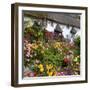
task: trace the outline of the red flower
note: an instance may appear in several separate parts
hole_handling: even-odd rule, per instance
[[[70,61],[68,58],[64,58],[64,62],[67,63]]]

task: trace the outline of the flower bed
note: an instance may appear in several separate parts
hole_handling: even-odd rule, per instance
[[[24,72],[24,77],[32,77],[49,76],[55,76],[72,75],[79,75],[80,73],[80,41],[79,39],[75,39],[74,44],[69,43],[64,41],[59,41],[61,40],[51,38],[51,39],[46,36],[45,32],[40,25],[35,24],[31,27],[29,27],[25,29],[24,36],[24,69],[25,67]],[[28,68],[27,70],[25,69]]]

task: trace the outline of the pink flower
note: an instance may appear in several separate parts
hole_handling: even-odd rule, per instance
[[[29,76],[32,77],[36,76],[35,75],[35,73],[34,72],[30,72]]]
[[[64,72],[57,72],[57,76],[61,76],[65,75]]]
[[[24,72],[24,76],[27,77],[32,77],[36,76],[36,73],[27,71],[28,72]]]

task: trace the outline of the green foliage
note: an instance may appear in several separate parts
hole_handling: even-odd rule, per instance
[[[44,51],[43,59],[43,63],[47,62],[47,63],[51,64],[51,63],[55,66],[60,66],[62,61],[63,61],[63,59],[64,55],[57,51],[59,50],[53,48],[49,48]]]
[[[43,35],[44,37],[43,33],[44,35],[42,27],[40,24],[39,26],[37,22],[33,22],[35,23],[30,27],[26,27],[24,31],[24,36],[27,38],[29,38],[29,40],[32,44],[33,41],[38,41],[39,40],[43,41]]]
[[[76,44],[79,48],[80,46],[80,36],[77,36],[74,40],[75,46]]]
[[[75,56],[80,55],[80,49],[74,49],[73,51]]]

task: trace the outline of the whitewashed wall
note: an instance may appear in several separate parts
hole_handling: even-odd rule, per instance
[[[72,43],[73,41],[72,34],[69,32],[72,30],[72,26],[67,27],[67,25],[58,24],[60,25],[58,26],[60,26],[62,30],[62,34],[65,39],[69,39]],[[57,23],[53,23],[53,27],[50,22],[49,20],[47,23],[46,30],[50,32],[54,32],[55,26],[56,28]],[[77,32],[74,37],[74,38],[78,36],[80,36],[81,30],[80,29],[75,27],[76,28],[74,28]],[[67,38],[67,36],[68,36],[68,37]]]

